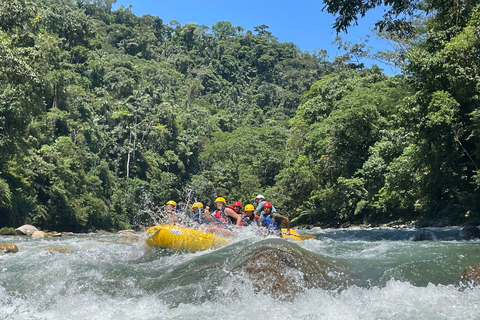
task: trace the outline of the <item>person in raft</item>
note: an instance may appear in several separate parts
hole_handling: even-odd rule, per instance
[[[232,207],[228,207],[227,208],[225,199],[222,197],[218,197],[215,201],[215,211],[213,211],[210,215],[216,218],[217,221],[221,224],[234,224],[238,226],[242,225],[241,224],[241,216],[235,212],[233,208]]]
[[[244,213],[242,219],[243,222],[247,224],[245,225],[251,225],[260,226],[260,216],[254,214],[254,206],[250,204],[247,204],[244,209]]]
[[[204,212],[204,208],[203,204],[199,202],[195,202],[192,206],[193,213],[193,220],[198,223],[201,224],[203,224],[207,222],[206,219]]]
[[[166,222],[174,224],[183,222],[185,220],[184,217],[183,213],[179,210],[177,208],[177,204],[175,201],[171,200],[166,203],[165,209],[166,217]]]
[[[254,214],[255,214],[261,217],[263,215],[261,215],[263,211],[263,204],[266,203],[265,197],[262,195],[260,194],[255,197],[255,201],[257,204],[257,206],[255,210],[254,209]],[[277,213],[276,209],[272,206],[272,213]]]
[[[244,212],[240,211],[242,210],[242,205],[241,203],[237,201],[238,202],[234,202],[231,207],[236,213],[242,217],[243,217],[244,213]]]
[[[281,234],[281,225],[283,221],[286,226],[287,230],[286,234],[289,235],[290,233],[290,222],[288,218],[281,215],[277,213],[272,212],[273,207],[271,203],[265,202],[262,207],[263,209],[263,213],[261,217],[261,225],[267,228],[267,230],[273,232],[277,234]]]

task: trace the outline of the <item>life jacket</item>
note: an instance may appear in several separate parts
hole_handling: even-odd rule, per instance
[[[252,224],[254,222],[259,220],[261,218],[258,215],[254,214],[253,213],[252,217],[246,216],[246,215],[243,211],[242,213],[242,225],[246,226]]]
[[[200,224],[206,223],[205,222],[205,215],[203,215],[204,211],[204,209],[200,209],[198,212],[193,215],[193,220]]]
[[[225,206],[228,208],[234,211],[235,212],[236,212],[233,206],[227,205],[229,206]]]
[[[272,230],[272,231],[277,229],[277,223],[273,220],[271,219],[270,214],[261,218],[262,226],[267,227],[268,230]]]
[[[213,213],[213,217],[214,215],[217,219],[226,224],[231,223],[229,224],[233,223],[233,218],[225,214],[225,209],[223,206],[222,208],[219,212],[219,210],[215,210]],[[235,222],[236,224],[236,221]]]
[[[236,218],[230,216],[225,213],[225,207],[222,207],[221,211],[215,210],[213,214],[216,218],[225,223],[236,225],[237,221]],[[232,206],[228,206],[226,207],[232,210],[232,211],[236,212]]]
[[[211,214],[216,218],[224,223],[228,223],[228,220],[226,214],[224,212],[223,207],[222,210],[216,210]]]

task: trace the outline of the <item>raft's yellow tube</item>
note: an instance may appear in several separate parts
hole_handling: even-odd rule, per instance
[[[305,239],[302,239],[296,231],[292,229],[290,229],[290,235],[288,235],[286,234],[287,230],[286,228],[283,228],[281,229],[282,233],[282,239],[289,238],[293,239],[297,241],[302,241]]]
[[[229,243],[228,239],[216,236],[210,233],[193,229],[184,228],[172,225],[156,225],[146,230],[148,237],[147,244],[152,247],[160,247],[170,249],[176,251],[200,251],[212,248],[218,248]]]

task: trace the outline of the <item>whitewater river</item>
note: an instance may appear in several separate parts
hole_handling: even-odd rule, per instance
[[[114,234],[83,234],[70,237],[43,239],[3,236],[0,242],[15,242],[19,249],[18,253],[0,255],[0,319],[262,319],[480,319],[480,287],[461,281],[461,273],[470,265],[480,265],[480,240],[465,241],[449,240],[415,242],[410,240],[416,230],[373,229],[369,230],[316,230],[307,232],[317,237],[302,242],[286,241],[272,237],[265,239],[247,231],[241,232],[239,238],[229,245],[220,249],[194,253],[171,253],[159,250],[147,250],[141,233],[135,234],[141,238],[133,243],[124,243],[125,236]],[[434,230],[446,240],[449,235],[459,233],[456,228]]]

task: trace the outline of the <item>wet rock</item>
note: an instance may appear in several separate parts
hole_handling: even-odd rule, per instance
[[[27,225],[22,225],[21,227],[14,229],[26,235],[31,235],[38,230],[35,226],[26,224]]]
[[[131,229],[127,229],[125,230],[121,230],[117,232],[120,234],[126,234],[126,235],[130,234],[135,233],[135,230]]]
[[[73,236],[76,235],[72,232],[62,232],[61,236],[64,237],[69,236]]]
[[[472,282],[475,284],[480,284],[480,266],[468,266],[462,273],[461,277],[462,281],[467,282]]]
[[[464,239],[473,239],[480,238],[480,230],[478,227],[471,225],[467,225],[459,232],[459,236]]]
[[[0,253],[16,253],[18,252],[18,248],[16,244],[12,243],[0,243]]]
[[[54,232],[49,232],[48,234],[47,232],[47,236],[48,238],[57,237],[61,237],[62,235],[62,233]]]
[[[133,243],[137,241],[138,241],[139,236],[138,238],[138,236],[131,236],[133,235],[121,237],[118,239],[119,244],[120,243]]]
[[[36,231],[32,233],[31,236],[33,238],[44,238],[46,237],[46,233],[42,231]]]
[[[438,237],[434,231],[427,229],[420,229],[422,230],[418,230],[415,234],[410,240],[413,241],[437,241],[438,239]]]
[[[351,224],[350,222],[346,222],[342,224],[341,223],[340,228],[348,228],[352,225]]]
[[[445,227],[451,225],[451,221],[450,218],[446,217],[442,218],[435,219],[430,222],[430,226],[433,227]]]
[[[257,243],[243,249],[237,256],[233,262],[232,273],[246,274],[252,281],[256,292],[272,295],[275,298],[288,301],[293,300],[296,296],[307,288],[319,288],[325,290],[335,290],[344,286],[343,276],[345,268],[334,263],[325,257],[317,255],[302,248],[297,245],[283,240],[269,239]]]
[[[58,253],[62,253],[66,254],[68,253],[72,253],[72,250],[68,248],[60,246],[51,246],[44,248],[44,251],[47,251],[45,252],[53,254]]]

